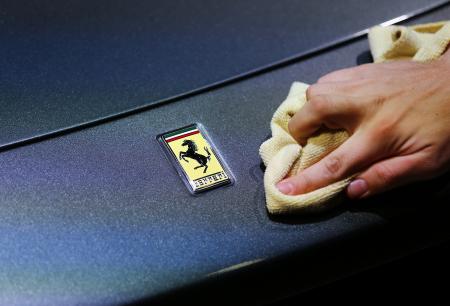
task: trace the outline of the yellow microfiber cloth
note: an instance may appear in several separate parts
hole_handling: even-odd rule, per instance
[[[374,27],[370,30],[368,35],[371,52],[375,63],[406,59],[418,61],[429,61],[437,58],[445,52],[450,40],[450,21],[441,22],[418,25],[409,27],[401,26],[392,26],[384,27],[378,26]]]
[[[298,144],[288,132],[288,123],[291,117],[306,103],[306,94],[307,84],[294,82],[286,99],[275,112],[271,121],[272,137],[263,143],[260,148],[260,155],[266,167],[264,178],[267,208],[269,213],[276,214],[316,212],[321,211],[337,202],[336,197],[351,181],[351,177],[311,192],[299,195],[285,195],[276,188],[276,184],[284,178],[291,176],[308,167],[320,160],[343,143],[350,136],[344,131],[340,131],[324,129],[316,136],[310,137],[304,147]],[[372,55],[376,63],[402,59],[409,59],[417,61],[429,61],[437,58],[444,53],[450,41],[450,22],[439,22],[409,27],[401,26],[375,27],[370,30],[368,35]]]

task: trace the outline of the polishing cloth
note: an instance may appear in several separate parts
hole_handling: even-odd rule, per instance
[[[314,191],[298,195],[285,195],[276,188],[276,184],[286,177],[293,176],[320,160],[339,146],[349,137],[346,131],[338,130],[332,130],[324,128],[316,135],[308,139],[305,146],[300,146],[288,131],[288,123],[291,117],[307,103],[306,94],[307,84],[295,82],[292,86],[286,99],[275,112],[271,121],[271,127],[272,137],[262,144],[259,151],[266,168],[264,176],[264,184],[267,208],[270,214],[281,214],[318,212],[331,207],[338,203],[339,195],[351,181],[352,177],[350,177]],[[450,41],[450,22],[439,22],[408,27],[403,26],[373,27],[368,34],[371,52],[375,63],[405,59],[420,61],[432,61],[444,53]]]
[[[450,21],[444,21],[442,22],[430,23],[408,27],[402,26],[392,26],[384,27],[378,26],[374,27],[370,30],[368,35],[371,52],[375,63],[405,59],[425,62],[433,60],[437,58],[445,52],[450,40]]]

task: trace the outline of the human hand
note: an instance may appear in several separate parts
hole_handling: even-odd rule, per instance
[[[307,104],[289,121],[289,130],[292,136],[302,144],[322,126],[332,129],[345,129],[350,135],[349,139],[334,151],[320,161],[294,176],[285,179],[277,184],[278,189],[285,194],[301,194],[309,192],[346,178],[357,173],[357,175],[347,188],[347,193],[350,198],[363,198],[414,181],[430,179],[448,170],[450,165],[450,50],[438,60],[430,63],[422,63],[406,61],[377,64],[369,64],[333,72],[321,78],[307,89]]]

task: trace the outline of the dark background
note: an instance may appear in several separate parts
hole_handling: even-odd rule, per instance
[[[449,278],[450,272],[450,244],[446,243],[405,257],[386,264],[381,267],[373,268],[343,280],[276,302],[269,305],[318,305],[332,303],[350,305],[424,305],[450,305],[450,298],[448,293],[450,282]]]

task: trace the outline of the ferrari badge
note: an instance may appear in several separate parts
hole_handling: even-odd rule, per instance
[[[232,177],[229,171],[212,144],[203,126],[199,124],[193,124],[158,136],[158,140],[165,150],[166,154],[169,158],[186,185],[193,194],[197,193],[221,186],[227,185],[232,183]]]

